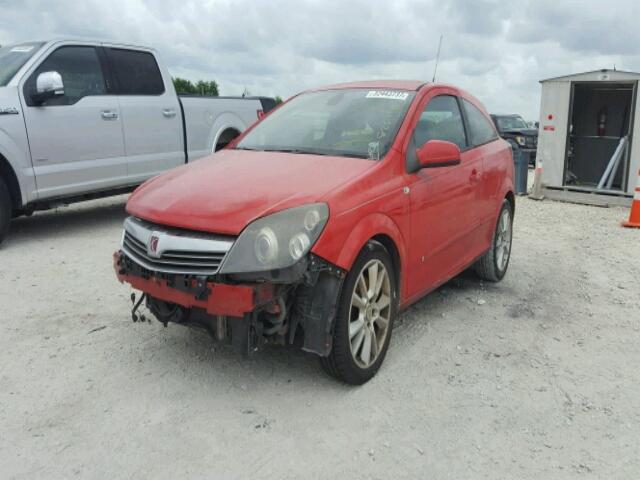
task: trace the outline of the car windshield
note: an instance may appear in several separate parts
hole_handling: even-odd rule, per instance
[[[16,73],[33,55],[44,44],[40,42],[29,42],[18,44],[5,46],[0,48],[0,86],[6,86]]]
[[[306,93],[299,95],[275,111],[249,132],[235,148],[248,150],[273,151],[365,158],[376,160],[383,158],[391,146],[415,93],[400,90],[362,89],[342,89]]]
[[[527,129],[528,127],[525,121],[519,116],[504,116],[502,117],[497,117],[498,126],[500,130],[506,130]]]

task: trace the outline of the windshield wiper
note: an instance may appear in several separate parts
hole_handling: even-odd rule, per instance
[[[315,150],[310,150],[291,148],[284,148],[280,149],[270,149],[264,150],[270,152],[278,152],[298,154],[307,154],[325,156],[345,157],[350,158],[358,158],[365,159],[369,157],[365,154],[354,153],[346,152],[326,152]]]
[[[285,153],[302,154],[325,155],[330,155],[327,153],[319,152],[319,151],[299,149],[293,148],[280,148],[276,149],[266,149],[263,151],[270,152],[280,152]]]
[[[368,155],[364,154],[345,152],[325,152],[316,150],[295,148],[275,148],[257,149],[245,147],[236,147],[236,150],[258,151],[267,152],[275,152],[297,154],[304,154],[324,156],[332,156],[352,158],[356,158],[365,159],[369,158]]]

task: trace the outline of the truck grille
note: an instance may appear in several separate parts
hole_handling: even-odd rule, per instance
[[[125,219],[122,243],[122,249],[126,256],[148,270],[166,273],[202,275],[215,275],[218,271],[223,260],[233,244],[234,238],[173,229],[149,223],[133,217]]]

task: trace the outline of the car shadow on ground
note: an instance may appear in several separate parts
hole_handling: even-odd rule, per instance
[[[11,222],[9,234],[0,249],[5,249],[13,247],[25,240],[40,240],[48,238],[72,237],[84,231],[88,231],[116,224],[121,224],[127,214],[124,209],[126,199],[122,198],[105,203],[103,199],[100,203],[91,202],[39,212],[35,212],[32,216],[15,218]]]
[[[154,362],[159,362],[162,370],[166,369],[171,370],[176,362],[197,363],[199,367],[209,371],[215,381],[234,386],[241,385],[245,388],[267,384],[295,384],[296,388],[311,386],[327,388],[338,392],[354,388],[338,382],[322,371],[318,356],[305,352],[294,346],[283,347],[266,345],[246,359],[239,354],[229,345],[217,343],[205,331],[171,324],[168,329],[157,334],[165,337],[165,341],[160,344],[148,345],[153,351]],[[409,336],[413,342],[420,342],[414,336],[416,327],[443,320],[439,312],[449,307],[441,302],[441,297],[445,295],[453,302],[463,303],[469,294],[477,292],[481,287],[481,282],[473,272],[466,271],[456,277],[423,298],[401,313],[394,329],[394,336],[404,337]],[[404,339],[399,342],[391,341],[390,352],[394,349],[394,343],[402,345]],[[429,329],[420,330],[420,336],[429,335]],[[393,361],[393,354],[384,361]],[[158,348],[166,351],[161,353]]]

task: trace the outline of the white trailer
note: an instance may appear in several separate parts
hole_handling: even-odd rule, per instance
[[[541,184],[543,194],[550,198],[597,204],[630,204],[635,189],[640,161],[640,109],[636,109],[639,73],[610,70],[588,72],[542,80],[539,137],[536,164],[542,167]]]

